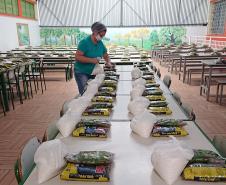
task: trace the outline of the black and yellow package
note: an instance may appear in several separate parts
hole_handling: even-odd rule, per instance
[[[92,102],[107,102],[112,103],[114,101],[113,97],[107,96],[96,96],[92,98]]]
[[[145,90],[142,95],[142,96],[155,95],[162,95],[163,94],[162,90],[158,89],[160,90]]]
[[[167,99],[162,95],[146,95],[148,96],[144,96],[151,101],[157,101],[162,100],[163,101]]]
[[[146,83],[145,86],[145,88],[158,87],[160,87],[160,84],[154,83]]]
[[[162,119],[158,120],[155,124],[155,126],[160,126],[169,127],[176,126],[181,127],[186,125],[186,122],[182,121],[184,120],[176,119]]]
[[[149,107],[167,107],[168,103],[165,101],[150,101]]]
[[[106,120],[100,119],[90,119],[88,120],[81,120],[78,124],[77,122],[76,128],[81,127],[87,127],[85,126],[90,127],[99,127],[110,128],[111,126],[110,122]]]
[[[153,137],[168,136],[187,136],[188,134],[188,133],[184,128],[180,127],[168,127],[158,126],[154,126],[152,131],[152,135]]]
[[[200,181],[209,182],[226,182],[226,167],[225,165],[215,164],[209,165],[211,164],[201,164],[195,163],[189,165],[183,170],[182,177],[186,180]]]
[[[160,114],[164,114],[168,115],[172,114],[172,110],[168,107],[148,107],[149,112],[155,114],[159,115]]]
[[[62,180],[87,181],[106,182],[110,180],[110,174],[109,176],[110,170],[110,166],[106,166],[102,165],[101,166],[87,165],[80,164],[68,163],[65,169],[61,172],[60,177]]]
[[[107,134],[109,130],[109,128],[100,127],[96,127],[92,126],[93,127],[88,126],[84,126],[82,127],[78,127],[72,132],[72,136],[77,137],[83,136],[86,137],[97,137],[106,138],[107,136]]]
[[[94,102],[89,106],[88,105],[87,109],[96,109],[105,108],[112,109],[113,108],[113,104],[112,103],[104,102],[97,102],[99,103]]]
[[[81,114],[84,116],[110,116],[111,110],[112,109],[103,108],[101,109],[87,109]]]
[[[112,87],[100,86],[102,87],[99,87],[98,91],[101,92],[114,92],[116,89]]]

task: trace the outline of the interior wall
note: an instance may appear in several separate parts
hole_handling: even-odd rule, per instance
[[[17,23],[28,24],[29,29],[30,45],[33,46],[39,46],[40,44],[40,31],[39,24],[37,20],[24,19],[15,17],[5,16],[0,16],[0,51],[5,52],[3,51],[8,51],[12,49],[20,47],[19,44],[16,25]]]

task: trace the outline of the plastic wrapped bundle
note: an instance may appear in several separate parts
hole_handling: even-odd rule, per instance
[[[186,124],[183,120],[171,119],[162,119],[158,120],[155,124],[155,126],[163,126],[165,127],[170,126],[168,127],[174,126],[178,126],[179,127],[187,125]]]
[[[76,137],[82,136],[89,137],[102,137],[106,138],[109,131],[111,125],[108,121],[98,120],[84,120],[80,122],[76,125],[76,126],[75,130],[74,130],[72,135]]]
[[[167,107],[168,103],[165,101],[150,101],[149,106],[150,107]]]
[[[146,95],[148,96],[144,96],[151,101],[161,101],[159,100],[163,101],[167,99],[162,95]]]
[[[84,116],[110,116],[112,110],[107,108],[102,108],[100,109],[87,109],[81,114]]]
[[[155,170],[168,185],[172,185],[180,176],[183,170],[187,164],[188,162],[193,156],[194,155],[192,150],[184,147],[181,144],[176,138],[172,137],[173,139],[169,141],[165,141],[157,142],[153,147],[153,151],[151,156],[151,160],[154,168]]]
[[[112,109],[113,108],[113,104],[111,103],[106,102],[102,102],[94,103],[93,101],[92,105],[88,106],[87,109],[96,109],[105,108]]]
[[[116,89],[112,87],[100,86],[102,87],[99,87],[98,91],[101,92],[115,92]]]
[[[152,132],[152,136],[156,137],[165,136],[187,136],[188,134],[188,133],[184,128],[180,127],[171,126],[171,127],[158,126],[154,126]]]
[[[66,168],[63,171],[59,177],[63,180],[77,180],[82,181],[80,180],[89,181],[98,181],[102,182],[109,181],[110,179],[110,171],[111,165],[113,161],[113,154],[109,152],[101,151],[84,151],[77,154],[68,154],[65,158],[68,163]]]
[[[162,90],[145,90],[142,95],[142,96],[155,95],[162,95],[163,94]]]
[[[132,79],[137,79],[141,77],[142,75],[142,73],[140,69],[138,68],[134,68],[131,72]]]
[[[116,92],[110,92],[104,91],[100,91],[96,93],[95,96],[107,96],[114,97],[115,99],[116,95]]]
[[[148,88],[156,87],[160,87],[160,84],[154,83],[149,83],[145,84],[145,87]]]
[[[114,101],[113,97],[105,96],[94,96],[96,97],[92,98],[92,102],[107,102],[112,103]]]
[[[168,115],[172,114],[172,110],[168,107],[148,107],[149,112],[157,115],[161,114],[165,114]]]

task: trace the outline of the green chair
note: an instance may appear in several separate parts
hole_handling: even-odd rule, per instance
[[[55,139],[57,135],[59,132],[58,128],[56,126],[57,121],[53,121],[55,122],[50,123],[47,128],[44,134],[42,141],[43,142]]]
[[[156,73],[159,78],[161,78],[161,73],[159,67]]]
[[[163,83],[169,88],[170,88],[171,82],[171,77],[169,75],[165,75],[163,79]]]
[[[173,97],[180,106],[182,105],[181,97],[177,92],[173,92],[172,95]]]
[[[193,109],[190,105],[186,103],[182,103],[182,105],[181,106],[187,116],[188,116],[189,120],[195,121],[196,117],[195,113],[194,113]]]
[[[66,100],[63,105],[60,112],[60,117],[61,117],[66,113],[69,108],[68,106],[71,101],[78,98],[79,96],[80,98],[80,94],[77,95],[73,98],[69,100]]]
[[[213,144],[218,151],[222,157],[226,158],[226,136],[219,135],[215,135],[213,139]]]
[[[0,85],[0,103],[2,107],[4,115],[5,116],[6,115],[6,111],[4,103],[3,104],[3,99],[2,92],[1,83]]]
[[[34,156],[36,151],[40,145],[40,143],[37,137],[33,137],[27,142],[19,155],[17,160],[16,161],[14,168],[15,175],[18,183],[20,185],[24,184],[24,183],[30,174],[32,170],[35,165],[34,160]]]

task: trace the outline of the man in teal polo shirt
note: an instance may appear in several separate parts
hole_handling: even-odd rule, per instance
[[[106,65],[111,66],[112,66],[112,64],[108,55],[107,50],[105,46],[101,40],[105,35],[107,30],[105,26],[101,23],[99,22],[95,22],[91,27],[92,33],[91,35],[84,39],[80,41],[77,51],[75,55],[76,61],[74,67],[74,72],[80,95],[84,94],[86,84],[88,80],[93,78],[96,76],[91,75],[96,64],[98,64],[101,57],[103,57],[106,62]]]

